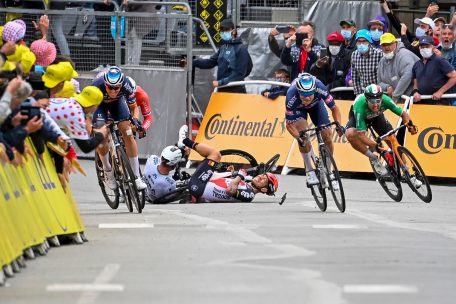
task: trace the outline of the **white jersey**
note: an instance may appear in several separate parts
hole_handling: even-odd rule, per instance
[[[160,165],[160,157],[155,155],[151,155],[147,160],[144,170],[144,179],[147,185],[146,192],[148,199],[152,201],[176,189],[176,185],[175,181],[172,177],[172,171],[167,175],[163,175],[159,173],[158,168],[159,163]]]
[[[248,202],[252,201],[255,196],[255,194],[251,186],[246,183],[247,182],[241,181],[238,185],[236,194],[231,197],[228,193],[228,188],[231,183],[233,179],[232,178],[220,177],[213,176],[206,186],[202,195],[199,199],[199,201],[204,202],[216,202],[241,201]]]

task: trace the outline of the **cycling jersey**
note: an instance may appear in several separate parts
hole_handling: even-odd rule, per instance
[[[336,106],[333,96],[329,92],[325,85],[320,80],[316,79],[316,88],[313,101],[307,105],[303,104],[300,98],[299,92],[296,86],[296,79],[292,84],[288,90],[286,98],[286,118],[287,122],[294,122],[300,119],[307,119],[307,113],[311,114],[312,122],[316,125],[323,125],[329,123],[329,120],[327,111],[323,105],[326,104],[326,106],[332,109]]]
[[[99,77],[92,82],[92,85],[95,86],[101,90],[103,94],[103,103],[110,103],[115,102],[122,98],[123,97],[125,97],[127,103],[130,104],[134,104],[136,100],[135,98],[134,89],[132,84],[128,78],[125,78],[124,82],[122,84],[120,91],[116,97],[112,98],[108,95],[103,77]]]
[[[47,113],[57,122],[57,124],[67,132],[71,138],[85,140],[89,139],[89,135],[86,128],[86,121],[84,112],[82,107],[75,99],[71,98],[50,98],[49,101],[50,101],[49,105],[46,109]]]
[[[147,184],[146,193],[147,196],[150,201],[153,201],[158,198],[163,196],[168,193],[176,189],[176,185],[175,181],[172,177],[172,174],[165,175],[159,174],[158,167],[161,161],[159,156],[153,155],[148,158],[144,170],[144,180]]]
[[[382,102],[378,112],[374,112],[370,110],[367,104],[366,98],[365,98],[364,94],[359,94],[356,98],[353,103],[352,107],[354,115],[356,122],[356,126],[357,130],[362,131],[367,130],[367,125],[366,120],[371,120],[378,116],[383,115],[383,112],[389,109],[390,110],[397,115],[400,116],[403,112],[401,108],[397,106],[391,98],[384,94],[382,96]]]
[[[152,123],[153,119],[150,106],[148,94],[139,86],[138,85],[135,94],[136,102],[139,107],[140,107],[142,115],[144,119],[142,123],[142,127],[144,130],[148,130]]]

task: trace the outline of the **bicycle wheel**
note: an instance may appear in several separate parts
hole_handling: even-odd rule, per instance
[[[414,191],[417,196],[426,203],[431,202],[432,198],[432,193],[430,185],[428,179],[419,163],[412,153],[408,149],[404,147],[399,147],[398,152],[407,167],[401,169],[404,174],[405,179],[410,188]],[[412,180],[414,178],[422,184],[417,187]]]
[[[310,186],[312,195],[317,205],[322,212],[325,212],[327,208],[327,199],[325,189],[322,183],[323,178],[321,175],[322,173],[319,168],[320,166],[320,161],[318,157],[312,156],[312,159],[314,164],[315,172],[320,183],[315,185]]]
[[[263,173],[275,171],[277,167],[276,165],[278,160],[279,160],[280,156],[280,154],[275,154],[273,157],[264,164],[264,169],[263,167],[264,172]]]
[[[137,189],[135,181],[136,178],[134,174],[125,151],[123,147],[120,146],[116,149],[119,156],[123,173],[126,193],[126,200],[127,206],[130,212],[132,212],[132,205],[134,205],[138,213],[142,213],[141,202],[138,190]]]
[[[254,157],[250,154],[244,151],[236,149],[228,149],[219,151],[222,155],[219,163],[216,168],[216,172],[226,172],[228,167],[232,165],[235,171],[242,169],[246,169],[258,166],[258,163]]]
[[[388,173],[385,175],[381,175],[377,173],[371,161],[370,163],[377,180],[388,196],[394,200],[394,201],[399,202],[402,200],[403,194],[398,172],[399,172],[399,167],[395,158],[395,163],[393,167],[389,166],[387,161],[383,155],[381,155],[381,160],[382,164],[386,167]]]
[[[166,204],[175,201],[185,198],[189,195],[187,184],[186,184],[179,186],[174,190],[156,199],[151,203],[155,204]]]
[[[96,171],[98,179],[98,183],[99,185],[104,198],[108,205],[113,209],[117,209],[119,205],[119,199],[120,195],[119,193],[119,189],[113,190],[108,187],[105,186],[104,181],[105,179],[103,167],[101,160],[98,154],[99,153],[95,153],[95,163]]]
[[[326,176],[329,183],[329,188],[336,205],[340,212],[344,212],[346,207],[345,200],[344,192],[342,184],[340,175],[338,170],[334,159],[331,154],[329,150],[326,146],[320,146],[320,155],[324,165],[326,172]],[[333,184],[334,180],[338,185],[338,189],[334,189]]]

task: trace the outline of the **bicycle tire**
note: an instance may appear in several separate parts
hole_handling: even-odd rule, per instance
[[[178,187],[174,190],[152,201],[153,204],[165,204],[185,198],[189,194],[187,185],[182,185],[184,186]]]
[[[346,210],[346,205],[343,187],[338,169],[334,159],[329,150],[326,146],[320,146],[320,155],[324,165],[326,169],[327,179],[329,184],[329,188],[336,205],[340,212],[342,213]],[[339,184],[339,190],[334,190],[330,177],[331,173],[334,177],[334,179]],[[330,164],[327,164],[329,160]]]
[[[312,160],[314,164],[315,172],[320,183],[315,185],[310,186],[312,195],[317,205],[322,212],[325,212],[327,208],[327,198],[325,190],[321,182],[321,173],[319,168],[319,164],[320,160],[313,155]]]
[[[406,148],[401,146],[402,147],[398,147],[398,152],[402,159],[404,159],[403,156],[404,156],[408,159],[407,163],[412,163],[413,174],[409,171],[410,169],[401,168],[402,172],[404,173],[404,177],[406,181],[409,186],[422,201],[426,203],[430,203],[432,199],[432,191],[427,177],[424,172],[424,171],[419,163],[412,153]],[[410,179],[413,175],[422,183],[421,187],[417,188],[415,186]],[[423,193],[419,190],[424,190],[425,192]]]
[[[216,168],[216,172],[226,172],[228,166],[233,165],[236,172],[240,169],[245,169],[258,166],[257,160],[249,153],[242,150],[234,149],[226,149],[220,151],[221,155],[221,158]]]
[[[394,154],[395,163],[393,167],[389,166],[385,156],[381,154],[382,163],[386,165],[386,170],[387,168],[388,174],[384,176],[377,173],[371,161],[370,163],[373,171],[375,175],[377,180],[383,189],[387,194],[390,198],[397,202],[401,201],[403,197],[403,193],[402,188],[399,177],[399,167],[397,163],[396,157]]]
[[[279,161],[280,155],[281,154],[276,154],[264,164],[264,171],[263,173],[274,171],[276,170],[276,166],[278,159]]]
[[[95,153],[95,164],[96,172],[100,189],[101,189],[102,194],[106,202],[111,209],[117,209],[119,206],[119,200],[120,196],[118,187],[116,190],[110,190],[112,189],[106,187],[104,183],[104,172],[102,163],[98,153]]]
[[[124,177],[124,181],[126,188],[126,195],[127,193],[126,200],[127,206],[130,212],[134,211],[132,207],[134,205],[138,213],[142,213],[141,203],[140,200],[139,193],[136,186],[135,180],[136,178],[134,174],[125,151],[123,147],[119,146],[116,149],[122,164],[121,164]]]

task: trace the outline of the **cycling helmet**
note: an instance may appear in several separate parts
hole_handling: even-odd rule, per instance
[[[136,93],[137,87],[137,85],[134,79],[129,76],[125,77],[128,79],[131,85],[133,92],[133,94]]]
[[[119,67],[113,66],[108,69],[104,75],[104,81],[106,85],[113,86],[120,86],[123,84],[125,77],[124,73],[123,73]]]
[[[381,100],[381,98],[383,94],[381,87],[375,84],[371,84],[366,87],[364,91],[364,95],[367,101],[372,100]]]
[[[266,173],[268,180],[268,189],[266,193],[268,195],[272,195],[277,191],[278,187],[278,180],[276,176],[272,173],[268,172]]]
[[[297,80],[296,81],[296,86],[301,96],[309,96],[314,94],[316,87],[316,78],[310,74],[308,73],[303,73],[299,75]]]
[[[182,152],[178,147],[174,146],[168,146],[163,149],[163,150],[161,154],[162,162],[165,162],[167,165],[172,166],[176,165],[182,158]]]

